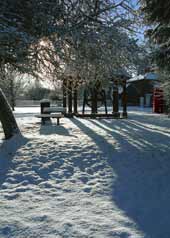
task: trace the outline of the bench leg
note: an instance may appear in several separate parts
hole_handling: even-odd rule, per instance
[[[44,125],[45,125],[45,119],[43,118],[41,118],[41,124]]]
[[[57,125],[59,125],[59,118],[57,118]]]

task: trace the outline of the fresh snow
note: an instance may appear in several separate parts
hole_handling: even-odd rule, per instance
[[[57,127],[55,119],[52,125],[41,125],[39,120],[33,116],[40,108],[17,108],[15,115],[24,137],[16,136],[8,141],[1,141],[0,158],[0,238],[110,238],[170,238],[170,119],[165,115],[157,115],[145,110],[130,110],[128,119],[115,120],[111,119],[75,119],[61,118],[61,125]]]

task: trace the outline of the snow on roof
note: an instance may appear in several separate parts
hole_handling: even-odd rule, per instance
[[[158,80],[158,74],[150,72],[148,73],[147,73],[144,75],[138,75],[132,78],[127,81],[129,83],[142,80],[146,79],[149,80]]]
[[[158,80],[158,74],[150,72],[146,74],[145,75],[145,79],[152,80]]]
[[[143,75],[139,75],[137,76],[136,76],[132,78],[127,81],[128,83],[142,80],[144,79],[144,76]]]

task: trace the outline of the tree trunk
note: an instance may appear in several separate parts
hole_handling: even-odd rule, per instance
[[[75,89],[74,92],[74,114],[77,114],[77,89]]]
[[[70,80],[68,87],[68,113],[71,117],[72,113],[72,83]]]
[[[92,102],[92,110],[91,111],[93,115],[97,114],[97,101],[98,103],[97,99],[98,101],[97,95],[98,97],[97,93],[97,89],[93,88],[95,89],[92,89],[92,96],[91,94]]]
[[[124,80],[123,83],[123,88],[122,99],[123,113],[122,114],[123,118],[127,118],[127,99],[126,84],[126,80]]]
[[[15,97],[14,88],[14,84],[13,79],[10,79],[10,92],[11,96],[10,101],[13,112],[15,109]]]
[[[66,113],[67,105],[67,92],[66,88],[67,86],[67,82],[65,78],[63,81],[63,107],[65,110]]]
[[[5,136],[5,139],[9,139],[10,138],[14,135],[16,134],[20,134],[20,131],[17,124],[14,116],[11,109],[9,104],[4,94],[0,88],[0,121],[1,121]]]
[[[119,100],[118,87],[118,83],[115,79],[113,87],[113,113],[114,117],[118,118],[119,116],[120,118],[119,107]]]

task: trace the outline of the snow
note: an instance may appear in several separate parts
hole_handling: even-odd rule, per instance
[[[143,75],[138,75],[132,78],[127,81],[128,83],[144,80],[145,79],[153,81],[157,81],[159,77],[159,75],[155,73],[151,72],[150,72],[148,73],[147,73]]]
[[[170,175],[169,171],[170,165],[170,121],[166,115],[152,114],[149,109],[145,110],[130,108],[128,119],[115,120],[111,119],[85,119],[75,118],[71,119],[61,118],[61,125],[57,126],[54,119],[53,124],[41,125],[39,120],[33,116],[40,108],[17,108],[15,115],[24,137],[16,136],[10,140],[1,143],[0,156],[0,238],[32,238],[36,237],[45,238],[120,238],[170,238],[170,221],[169,217],[170,211]]]

